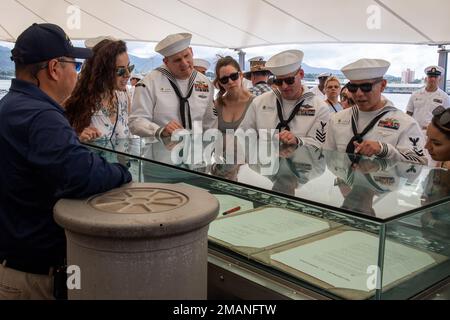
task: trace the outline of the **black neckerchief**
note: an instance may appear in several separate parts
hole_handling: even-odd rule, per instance
[[[308,92],[305,94],[297,101],[295,106],[293,110],[287,120],[284,120],[282,109],[282,105],[283,106],[281,93],[276,89],[272,91],[275,93],[277,102],[277,112],[279,120],[280,121],[276,127],[276,130],[280,131],[280,133],[283,128],[286,130],[290,131],[289,123],[292,121],[305,101],[307,99],[314,96],[312,93]]]
[[[357,127],[359,115],[359,110],[356,105],[352,107],[352,126],[353,136],[347,145],[346,152],[349,156],[352,161],[357,163],[360,157],[350,156],[350,154],[354,154],[355,147],[353,142],[363,143],[363,138],[375,125],[379,120],[391,110],[387,110],[378,114],[376,117],[374,117],[361,133],[358,133],[358,127]]]
[[[193,91],[194,86],[194,82],[197,75],[197,71],[193,71],[189,79],[188,88],[188,93],[184,98],[178,85],[176,79],[172,73],[168,70],[161,67],[156,69],[164,75],[168,80],[175,92],[179,100],[179,106],[180,116],[182,123],[183,128],[188,129],[192,129],[192,122],[190,109],[190,105],[188,100],[191,96]],[[186,126],[186,109],[187,110],[188,122]]]

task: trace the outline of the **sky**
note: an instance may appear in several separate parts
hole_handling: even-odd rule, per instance
[[[259,47],[245,49],[247,59],[257,56],[264,56],[267,60],[271,56],[284,50],[293,49],[303,50],[305,54],[304,63],[314,67],[323,67],[338,70],[347,64],[361,58],[376,58],[388,60],[391,64],[388,74],[395,76],[401,76],[401,73],[408,68],[415,71],[416,78],[421,78],[424,76],[423,71],[427,66],[439,63],[438,62],[437,46],[420,45],[366,44],[307,44],[303,45],[290,45]],[[154,51],[155,43],[128,42],[129,53],[144,58],[156,55]],[[209,58],[213,57],[217,54],[224,55],[233,55],[237,57],[237,53],[231,50],[205,47],[193,47],[194,51],[194,56],[198,58]],[[1,46],[13,47],[11,43],[0,42]],[[83,45],[83,41],[74,41],[74,45],[79,46]]]
[[[322,67],[339,70],[344,66],[360,58],[377,58],[387,60],[392,63],[388,73],[395,76],[401,76],[401,72],[409,68],[416,71],[416,78],[420,78],[424,75],[423,71],[427,66],[438,63],[437,47],[432,46],[377,44],[312,44],[308,45],[291,45],[259,47],[245,49],[247,59],[257,56],[264,56],[267,60],[271,56],[284,50],[293,49],[298,49],[305,52],[304,62],[313,67]],[[130,53],[140,57],[149,57],[155,55],[154,49],[155,43],[137,43],[130,42],[128,45]],[[235,52],[228,50],[203,47],[194,47],[194,56],[198,58],[211,57],[217,54],[225,55],[229,54],[238,56]]]

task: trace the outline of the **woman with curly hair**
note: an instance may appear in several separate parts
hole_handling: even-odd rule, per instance
[[[125,42],[119,41],[103,40],[93,48],[93,56],[86,61],[80,74],[76,87],[71,96],[65,103],[66,113],[70,123],[78,134],[81,141],[83,142],[99,138],[126,138],[130,136],[128,125],[128,118],[130,103],[127,91],[127,84],[134,67],[130,63]]]

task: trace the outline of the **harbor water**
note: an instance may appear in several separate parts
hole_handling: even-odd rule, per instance
[[[403,111],[405,111],[409,99],[411,95],[412,94],[402,94],[394,93],[396,94],[390,93],[386,93],[388,94],[384,94],[384,96],[393,102],[396,107]],[[0,98],[2,98],[7,92],[7,91],[10,87],[10,80],[0,80]]]

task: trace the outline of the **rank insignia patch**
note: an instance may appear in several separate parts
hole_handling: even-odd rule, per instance
[[[387,128],[397,130],[400,128],[400,123],[397,119],[389,118],[385,118],[387,119],[380,120],[378,124],[378,128],[379,127]]]
[[[433,103],[434,102],[441,104],[444,102],[440,99],[433,99]]]

